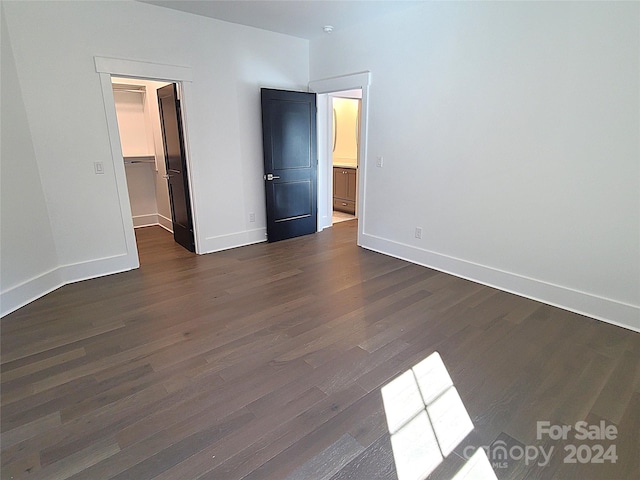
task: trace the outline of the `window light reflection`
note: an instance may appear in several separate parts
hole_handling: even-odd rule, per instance
[[[438,466],[473,429],[473,424],[438,352],[434,353],[384,386],[381,391],[393,451],[398,480],[422,480],[435,470]],[[456,475],[455,480],[476,478],[489,479],[497,479],[483,450],[479,449],[468,461]],[[486,462],[481,458],[484,453]]]

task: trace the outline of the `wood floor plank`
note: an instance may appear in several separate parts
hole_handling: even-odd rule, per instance
[[[276,243],[263,243],[197,257],[173,242],[171,235],[156,226],[136,230],[141,269],[64,286],[0,320],[0,474],[2,478],[175,480],[182,479],[391,479],[397,476],[380,388],[438,351],[475,429],[433,472],[433,478],[452,478],[465,461],[461,452],[466,445],[477,448],[505,438],[519,445],[554,446],[557,450],[547,468],[517,464],[495,472],[499,478],[533,478],[628,479],[640,477],[640,416],[640,334],[355,246],[357,221],[346,221],[320,233]],[[563,463],[565,441],[536,440],[536,421],[545,420],[564,425],[580,419],[592,423],[604,422],[618,427],[618,462],[595,466]]]
[[[149,457],[132,467],[113,477],[113,480],[124,480],[134,478],[140,480],[147,480],[153,478],[202,450],[212,443],[218,441],[252,420],[254,416],[247,409],[242,409],[224,420],[212,426],[201,429],[185,438],[173,443],[167,448]]]
[[[77,452],[45,468],[41,468],[32,474],[29,475],[28,479],[48,480],[53,478],[63,480],[70,478],[77,473],[85,470],[99,462],[104,458],[108,458],[120,451],[116,442],[111,438],[107,438],[99,441],[88,446],[80,452]]]
[[[331,412],[335,414],[330,415],[320,424],[303,437],[245,476],[247,480],[265,478],[284,478],[293,472],[297,465],[304,464],[323,452],[342,436],[350,432],[356,425],[361,426],[372,414],[371,409],[362,409],[362,403],[373,397],[377,398],[380,392],[372,392],[365,395],[363,390],[357,400],[342,404],[338,403],[331,404]],[[354,391],[352,386],[348,390],[344,390],[328,398],[335,398],[343,392]],[[372,413],[378,418],[382,418],[382,410],[378,410]]]
[[[39,353],[45,352],[57,347],[76,343],[85,339],[93,337],[102,333],[120,329],[125,327],[124,323],[120,321],[114,321],[105,324],[78,331],[62,334],[40,340],[37,340],[32,343],[27,343],[23,346],[15,347],[13,343],[9,343],[3,347],[2,363],[10,362]]]
[[[22,442],[37,435],[52,429],[61,425],[60,412],[55,412],[35,420],[32,422],[24,424],[12,430],[2,433],[2,448],[5,449]]]
[[[266,413],[256,413],[250,404],[248,408],[255,414],[256,420],[245,425],[232,433],[219,442],[214,442],[205,449],[159,475],[155,480],[172,480],[176,478],[196,478],[203,475],[212,470],[229,458],[246,448],[267,432],[278,429],[282,424],[312,408],[317,403],[326,399],[326,395],[315,387],[303,392],[298,396],[290,400],[290,395],[283,395],[277,409],[271,410]]]
[[[309,461],[297,468],[287,476],[285,480],[306,480],[312,478],[318,480],[328,480],[344,466],[361,453],[365,449],[354,439],[349,434],[345,434],[321,453]]]
[[[390,445],[389,436],[387,435],[381,437],[373,444],[345,466],[333,476],[329,480],[354,480],[358,479],[367,480],[394,480],[397,478],[394,465],[394,461]]]
[[[619,424],[626,409],[629,404],[634,393],[639,391],[640,387],[640,357],[626,350],[620,358],[618,363],[611,375],[607,381],[607,385],[603,388],[594,405],[590,411],[595,414],[615,424]]]
[[[232,456],[218,467],[197,478],[200,480],[220,478],[243,478],[254,474],[267,463],[284,452],[293,445],[297,444],[311,432],[316,430],[363,397],[364,391],[358,386],[354,385],[313,405],[311,408],[258,439],[245,448]],[[265,473],[262,469],[257,475],[259,479]],[[307,459],[300,456],[301,464]],[[261,478],[269,478],[268,473]],[[270,478],[277,478],[276,475]]]
[[[2,372],[3,386],[7,383],[13,380],[45,370],[51,367],[66,363],[72,360],[78,359],[86,355],[86,350],[83,348],[78,348],[38,361],[34,361],[19,367]]]

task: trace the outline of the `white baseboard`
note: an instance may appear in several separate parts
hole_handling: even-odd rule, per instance
[[[136,251],[134,256],[125,254],[82,262],[74,264],[66,265],[60,267],[62,278],[65,284],[73,283],[89,279],[100,277],[134,269],[139,267],[138,255]]]
[[[158,225],[168,231],[172,233],[173,233],[173,227],[172,220],[160,214],[157,215],[158,219]]]
[[[361,246],[365,248],[451,274],[463,278],[584,315],[635,331],[640,333],[640,307],[597,296],[572,289],[466,261],[364,233],[361,237]],[[130,270],[139,266],[136,254],[132,256],[126,254],[57,267],[0,293],[0,318],[66,284]],[[266,229],[262,228],[226,235],[206,238],[201,253],[209,253],[266,241]]]
[[[135,256],[125,254],[58,267],[8,289],[0,293],[0,318],[61,287],[68,284],[130,270],[139,266],[136,252]]]
[[[405,260],[511,293],[580,314],[638,332],[640,332],[640,307],[527,277],[418,248],[372,235],[363,233],[360,242],[362,247],[371,250]]]
[[[149,214],[147,215],[141,215],[132,217],[134,228],[140,228],[152,226],[159,226],[163,228],[173,234],[172,224],[172,220],[160,214]]]
[[[125,254],[73,264],[60,266],[6,290],[0,293],[0,318],[51,292],[67,284],[117,273],[140,267],[136,251],[129,254]],[[209,253],[266,241],[266,228],[260,228],[254,230],[219,236],[206,238],[200,253]],[[151,225],[159,225],[166,228],[162,223],[157,222]],[[149,221],[148,216],[143,216]]]
[[[205,238],[201,243],[198,253],[210,253],[248,245],[267,241],[266,234],[266,228],[259,228],[257,229],[218,236]]]
[[[332,226],[333,225],[333,221],[332,216],[328,215],[330,216],[319,216],[318,219],[318,227],[317,231],[319,232],[323,230]]]
[[[160,224],[159,223],[159,214],[148,214],[146,215],[138,215],[132,217],[134,228],[138,228],[156,225]]]
[[[61,277],[59,268],[56,268],[28,280],[20,284],[10,288],[0,293],[0,317],[4,316],[61,287],[64,283]]]

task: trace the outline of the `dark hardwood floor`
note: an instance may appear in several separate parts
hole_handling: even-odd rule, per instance
[[[156,226],[137,230],[141,269],[66,286],[1,319],[1,438],[3,479],[327,479],[398,478],[380,388],[436,351],[440,355],[475,429],[433,471],[430,477],[452,479],[471,453],[486,445],[498,479],[640,479],[640,334],[356,247],[356,222],[351,220],[318,234],[271,244],[260,244],[203,256],[194,256],[173,242],[171,236]],[[616,439],[576,440],[575,422],[618,429]],[[538,420],[573,427],[567,439],[536,438]],[[542,466],[516,454],[529,448],[554,448],[549,465]],[[615,447],[616,461],[598,462],[598,446]],[[491,457],[499,444],[511,450],[505,463]],[[572,445],[577,449],[576,463],[569,463]]]

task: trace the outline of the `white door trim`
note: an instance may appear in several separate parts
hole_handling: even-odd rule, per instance
[[[190,67],[160,64],[123,59],[95,56],[94,60],[96,72],[101,73],[107,73],[111,75],[119,76],[142,77],[142,78],[189,82],[193,82],[193,73]]]
[[[365,230],[366,220],[366,176],[368,161],[367,155],[368,141],[368,123],[369,87],[371,83],[371,72],[367,71],[346,75],[317,80],[309,82],[309,90],[318,94],[327,94],[349,90],[362,89],[361,112],[358,175],[358,196],[357,203],[358,225],[358,233],[357,244],[361,246],[361,240]],[[331,164],[330,151],[326,146],[329,141],[328,137],[331,130],[329,123],[329,109],[320,107],[318,111],[318,156],[319,180],[323,172],[327,185],[331,185],[332,181],[328,176],[332,174],[329,167]],[[326,187],[321,189],[318,184],[318,202],[322,201]],[[319,231],[329,225],[319,225]],[[319,106],[327,103],[319,100]]]
[[[121,218],[123,233],[125,237],[126,251],[126,263],[129,268],[139,268],[139,261],[133,223],[125,170],[117,120],[115,105],[115,101],[112,88],[111,75],[107,73],[99,73],[100,79],[110,145],[112,160],[117,192],[120,204]]]
[[[197,209],[193,193],[192,165],[189,151],[187,111],[188,111],[187,100],[190,96],[191,83],[193,79],[193,73],[190,67],[160,64],[130,60],[95,56],[94,60],[96,71],[99,75],[101,84],[116,184],[121,209],[122,225],[127,251],[127,265],[131,268],[139,268],[139,261],[136,243],[125,171],[119,133],[111,80],[111,76],[117,76],[134,77],[178,83],[182,109],[185,148],[187,159],[189,186],[196,253],[202,251],[199,241],[196,213]]]

